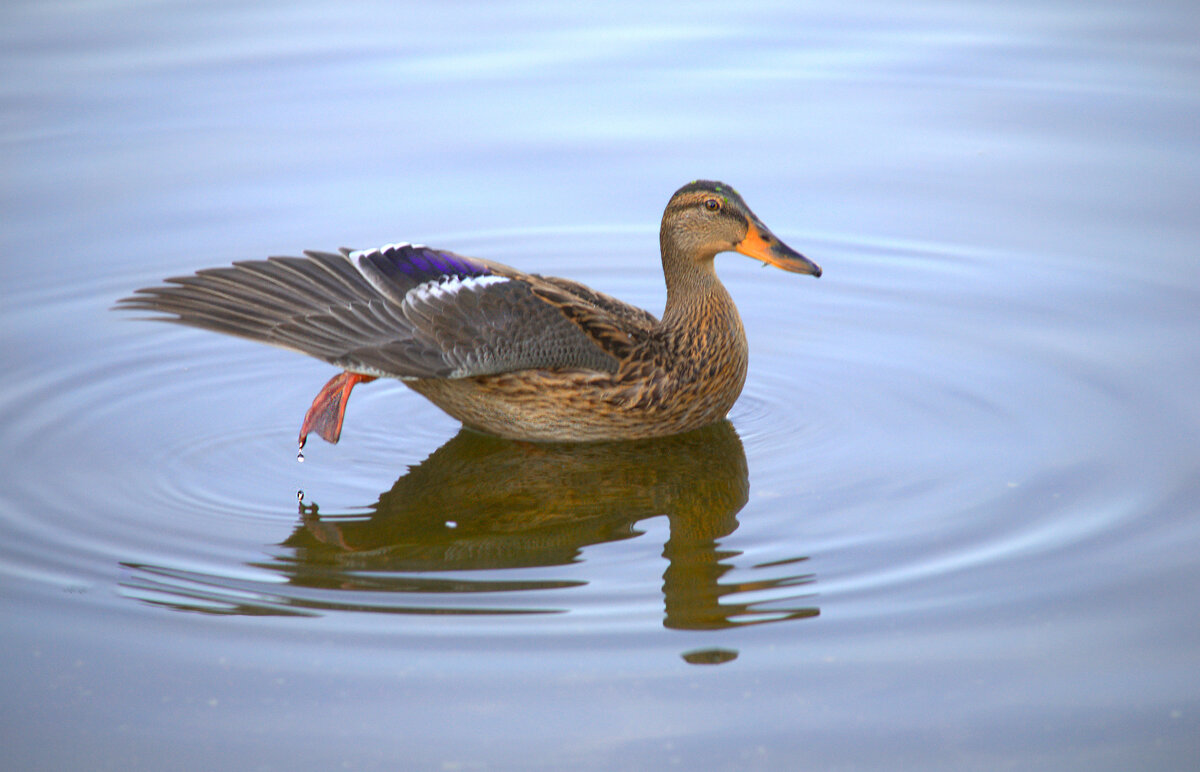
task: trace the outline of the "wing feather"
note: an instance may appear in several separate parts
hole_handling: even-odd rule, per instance
[[[193,275],[168,279],[164,285],[142,289],[118,302],[119,307],[165,315],[155,318],[236,335],[302,352],[356,372],[405,378],[465,377],[527,369],[580,368],[613,372],[630,344],[629,326],[637,333],[644,320],[620,302],[572,282],[527,275],[506,266],[414,245],[390,245],[374,250],[308,251],[304,257],[276,257],[202,270]]]

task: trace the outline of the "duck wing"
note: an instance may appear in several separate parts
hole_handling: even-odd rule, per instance
[[[592,342],[622,361],[630,354],[635,343],[646,338],[658,322],[657,318],[648,312],[569,279],[530,275],[531,290],[539,299],[556,308],[576,325]]]
[[[165,314],[164,320],[235,335],[305,353],[356,373],[403,378],[458,378],[528,369],[580,368],[614,373],[631,340],[620,318],[588,295],[602,296],[572,282],[548,280],[495,263],[418,245],[395,244],[368,250],[343,249],[338,253],[307,251],[304,257],[276,257],[199,271],[194,275],[167,279],[164,285],[142,289],[118,302],[118,307]]]

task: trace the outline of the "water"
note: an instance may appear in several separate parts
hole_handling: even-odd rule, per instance
[[[1200,487],[1200,262],[1197,20],[1187,4],[854,6],[689,4],[650,8],[616,2],[598,10],[451,3],[434,6],[8,3],[0,14],[3,163],[0,589],[5,657],[0,729],[10,769],[661,769],[1193,769],[1200,760],[1200,630],[1195,623]],[[133,321],[108,309],[129,290],[202,267],[299,250],[414,240],[575,279],[659,312],[664,297],[656,254],[657,219],[671,191],[696,176],[730,181],[776,233],[826,268],[819,282],[723,255],[717,267],[743,313],[751,343],[751,375],[729,423],[668,441],[579,447],[527,446],[472,435],[395,382],[357,388],[339,446],[312,441],[297,465],[294,441],[303,412],[332,369],[296,355],[197,331]]]

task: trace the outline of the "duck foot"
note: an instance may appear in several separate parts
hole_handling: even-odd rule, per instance
[[[338,442],[350,393],[357,384],[372,381],[376,377],[350,372],[342,372],[329,380],[314,399],[312,404],[305,416],[299,435],[299,446],[302,451],[306,443],[308,434],[313,431],[328,442],[334,445]]]

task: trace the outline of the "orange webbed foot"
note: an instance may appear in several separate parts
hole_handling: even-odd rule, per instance
[[[349,395],[357,384],[372,381],[376,377],[350,372],[342,372],[329,380],[314,399],[304,419],[299,436],[299,447],[303,449],[309,433],[314,430],[329,443],[336,444],[339,439]]]

